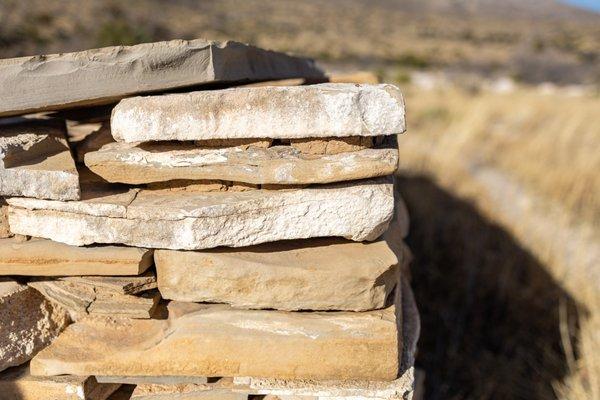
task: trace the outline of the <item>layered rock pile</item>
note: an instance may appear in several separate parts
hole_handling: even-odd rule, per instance
[[[310,61],[235,43],[178,41],[2,61],[0,65],[0,115],[10,116],[0,122],[0,195],[4,197],[0,234],[0,346],[0,399],[132,399],[143,400],[196,399],[406,399],[412,396],[414,381],[413,363],[419,322],[406,274],[410,254],[401,239],[407,234],[408,215],[394,189],[393,176],[398,160],[396,135],[405,131],[404,106],[400,91],[392,85],[328,83],[306,84],[327,79]],[[259,83],[249,82],[301,78],[305,84]]]

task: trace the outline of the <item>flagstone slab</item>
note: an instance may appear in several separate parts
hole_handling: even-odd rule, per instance
[[[319,77],[324,74],[311,61],[230,41],[222,43],[201,39],[187,41],[179,40],[143,44],[132,46],[116,46],[70,53],[31,56],[0,60],[0,97],[3,101],[0,105],[0,116],[24,114],[40,111],[55,110],[73,107],[106,104],[127,96],[195,85],[220,82],[233,82],[306,77]]]
[[[64,121],[55,120],[15,119],[0,121],[0,196],[21,196],[45,199],[64,200],[78,200],[80,195],[78,175],[66,138],[66,129]]]
[[[32,376],[29,372],[29,364],[4,370],[0,375],[0,399],[23,400],[105,400],[120,387],[120,384],[108,383],[98,383],[94,377],[65,376],[47,377],[40,377]]]
[[[132,184],[139,184],[175,180],[211,180],[215,179],[256,184],[301,184],[326,183],[355,180],[389,175],[395,172],[398,161],[398,148],[369,148],[356,151],[327,155],[305,154],[291,146],[277,146],[266,148],[250,147],[244,150],[238,147],[203,149],[191,143],[125,143],[119,142],[105,145],[99,151],[85,153],[85,164],[92,171],[108,181]]]
[[[82,247],[72,246],[46,239],[34,238],[25,241],[12,238],[0,239],[0,275],[45,276],[120,275],[137,275],[144,272],[153,263],[152,250],[121,246],[100,246]]]
[[[98,287],[104,290],[119,294],[136,294],[153,289],[157,289],[157,280],[153,271],[148,271],[142,275],[138,276],[72,276],[74,277],[61,278],[61,280],[91,286]]]
[[[405,132],[404,103],[400,90],[393,85],[320,84],[316,85],[277,87],[247,87],[156,96],[143,96],[124,99],[113,110],[111,120],[112,135],[117,141],[130,142],[140,142],[176,140],[180,141],[210,139],[268,138],[279,139],[362,136],[374,136],[398,134]]]
[[[15,233],[46,238],[77,246],[99,243],[121,243],[137,247],[194,250],[220,246],[239,247],[280,240],[316,237],[339,236],[356,241],[375,240],[386,230],[394,210],[393,187],[390,177],[285,190],[252,190],[237,192],[196,192],[161,190],[128,189],[96,190],[94,186],[83,191],[83,201],[66,202],[19,198],[8,198],[10,229]]]
[[[397,303],[385,309],[360,313],[350,312],[291,312],[267,310],[237,310],[225,305],[170,302],[167,319],[139,320],[116,318],[86,318],[72,325],[48,348],[37,355],[31,363],[32,374],[46,376],[65,374],[106,376],[182,376],[221,377],[249,376],[288,379],[346,379],[395,380],[400,371],[400,353],[402,349],[400,294]]]
[[[159,289],[163,298],[177,301],[227,303],[237,308],[292,310],[342,310],[361,311],[383,308],[389,295],[396,285],[398,271],[403,255],[395,253],[385,239],[365,243],[333,238],[312,239],[269,243],[238,249],[221,248],[197,251],[156,250],[155,257]]]
[[[35,280],[27,284],[37,290],[53,303],[68,311],[72,320],[79,320],[88,314],[95,315],[103,315],[120,316],[130,318],[151,318],[160,298],[160,294],[156,290],[143,293],[137,296],[121,294],[100,286],[85,284],[67,278],[63,280]]]
[[[19,365],[28,361],[39,351],[46,346],[60,334],[70,321],[66,312],[60,308],[54,306],[35,290],[27,286],[5,278],[0,278],[0,371],[10,367]]]

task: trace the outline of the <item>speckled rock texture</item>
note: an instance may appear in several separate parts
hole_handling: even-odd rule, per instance
[[[0,122],[0,196],[20,196],[58,200],[78,200],[80,195],[78,175],[66,138],[66,127],[64,121],[56,120],[8,119]]]
[[[371,242],[354,242],[333,238],[321,238],[270,243],[238,249],[221,248],[201,251],[156,250],[155,257],[159,289],[163,298],[177,301],[228,303],[237,308],[292,310],[341,310],[362,311],[383,308],[389,295],[396,285],[399,264],[403,262],[404,254],[396,254],[384,238]]]
[[[60,308],[54,306],[35,290],[27,286],[5,278],[0,278],[0,371],[10,367],[19,365],[28,361],[40,350],[51,343],[70,322],[69,318],[66,312]]]
[[[217,42],[199,39],[190,41],[177,40],[128,46],[109,47],[78,52],[24,57],[0,60],[0,116],[24,114],[38,111],[59,109],[76,106],[106,104],[130,95],[209,83],[251,81],[300,77],[322,77],[323,73],[311,61],[234,42]]]
[[[286,379],[341,379],[394,380],[399,376],[402,346],[400,290],[396,296],[397,304],[381,310],[358,313],[352,312],[294,312],[255,310],[235,310],[228,306],[170,302],[167,319],[144,320],[87,318],[71,326],[48,348],[38,354],[31,362],[31,373],[44,376],[67,374],[81,375],[146,376],[157,375],[219,377],[253,376]]]
[[[124,275],[137,275],[145,271],[152,263],[152,251],[147,249],[119,246],[76,247],[45,239],[35,238],[28,240],[19,240],[12,238],[0,239],[0,275],[41,276]]]
[[[356,151],[320,155],[305,154],[291,146],[276,146],[268,148],[250,147],[246,149],[231,147],[208,149],[200,149],[197,145],[186,143],[171,143],[167,144],[153,143],[113,143],[104,146],[98,151],[90,152],[85,155],[86,166],[92,171],[108,181],[132,184],[138,184],[174,180],[207,180],[216,179],[257,184],[301,184],[326,183],[355,180],[390,175],[396,170],[398,159],[398,148],[367,148]]]
[[[392,85],[321,84],[317,85],[278,87],[250,87],[131,98],[122,100],[113,110],[111,120],[112,135],[117,141],[136,142],[175,140],[227,139],[244,138],[267,138],[280,139],[360,136],[374,136],[398,134],[405,132],[404,102],[399,89]]]
[[[239,192],[198,192],[132,189],[119,192],[116,187],[112,193],[105,190],[94,191],[94,186],[84,193],[85,200],[66,202],[19,198],[6,199],[9,204],[9,222],[13,233],[46,238],[73,245],[85,245],[95,243],[121,243],[137,247],[194,250],[221,246],[239,247],[280,240],[333,236],[340,236],[354,241],[375,240],[386,230],[394,212],[393,184],[390,177],[327,185],[318,185],[300,189],[272,190],[251,190]]]

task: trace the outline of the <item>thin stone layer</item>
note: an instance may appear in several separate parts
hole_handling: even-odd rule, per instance
[[[39,351],[55,339],[70,322],[67,313],[59,307],[55,307],[34,289],[5,278],[0,278],[0,371],[10,367],[19,365],[28,361]]]
[[[383,308],[389,295],[396,285],[399,264],[403,258],[403,254],[396,254],[384,238],[368,243],[359,243],[333,238],[302,240],[270,243],[239,249],[222,248],[200,251],[156,250],[155,257],[159,289],[163,298],[177,301],[227,303],[237,308],[292,310],[342,310],[361,311]]]
[[[180,141],[210,139],[268,138],[279,139],[360,136],[376,136],[398,134],[405,132],[404,101],[398,88],[392,85],[320,84],[318,85],[278,87],[250,87],[157,96],[137,97],[122,100],[113,110],[111,121],[112,134],[116,141],[137,142],[176,140]]]
[[[98,383],[94,377],[65,376],[49,377],[38,377],[30,375],[28,363],[23,365],[6,370],[0,376],[0,399],[23,400],[105,400],[120,387],[120,384],[108,383]]]
[[[102,275],[112,276],[119,275],[137,275],[143,272],[152,265],[152,250],[120,246],[104,246],[82,247],[72,246],[50,240],[35,238],[28,240],[19,240],[12,238],[0,239],[0,275],[41,276],[67,276]]]
[[[64,202],[19,198],[8,198],[10,229],[15,233],[46,238],[77,246],[95,243],[121,243],[139,247],[193,250],[222,246],[239,247],[280,240],[316,237],[339,236],[356,241],[375,240],[386,230],[394,210],[393,186],[389,177],[379,179],[284,190],[252,190],[240,192],[197,192],[133,189],[124,192],[100,190],[84,192],[84,201]]]
[[[50,347],[38,354],[31,363],[32,373],[45,376],[68,374],[82,375],[135,376],[169,375],[173,376],[230,377],[242,376],[268,377],[284,379],[342,379],[395,380],[400,371],[400,352],[402,348],[400,295],[397,304],[386,309],[360,313],[346,312],[295,312],[252,310],[236,310],[224,305],[210,305],[170,302],[167,319],[144,320],[87,318],[73,325]]]
[[[235,147],[208,149],[202,149],[193,144],[183,143],[123,143],[119,142],[106,145],[99,150],[85,154],[85,164],[92,171],[108,181],[132,184],[141,184],[174,180],[211,180],[215,179],[256,184],[303,184],[326,183],[355,180],[390,175],[396,170],[398,159],[398,148],[388,148],[368,149],[329,155],[317,155],[305,154],[290,146],[276,146],[268,148],[249,147],[245,150]]]
[[[78,200],[80,195],[78,175],[66,138],[66,127],[64,121],[55,120],[10,119],[0,122],[0,196],[21,196],[45,199],[62,200]]]
[[[0,60],[0,116],[24,114],[33,112],[110,103],[124,97],[139,93],[145,93],[208,83],[250,81],[304,77],[322,77],[322,73],[311,61],[234,42],[217,42],[199,39],[190,41],[177,40],[128,46],[109,47],[78,52],[16,58]]]

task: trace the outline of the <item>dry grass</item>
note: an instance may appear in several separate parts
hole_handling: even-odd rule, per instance
[[[424,325],[420,361],[428,373],[428,398],[524,398],[599,399],[600,369],[600,235],[598,224],[600,213],[600,126],[596,123],[600,100],[597,96],[569,97],[561,93],[542,95],[536,90],[522,88],[515,92],[504,94],[463,90],[454,88],[430,91],[406,87],[410,132],[399,141],[405,195],[413,221],[409,243],[416,253],[414,284],[422,311]]]

